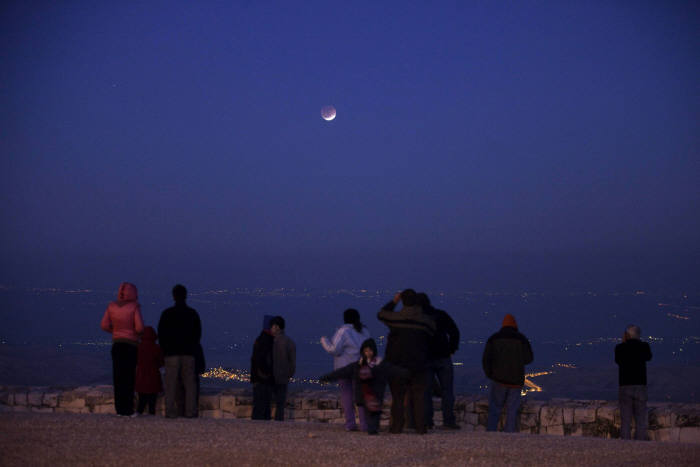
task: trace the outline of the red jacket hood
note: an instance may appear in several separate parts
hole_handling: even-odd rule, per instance
[[[120,285],[118,293],[118,298],[117,296],[118,301],[134,301],[138,299],[137,289],[135,285],[127,282],[124,282]]]
[[[157,336],[156,332],[154,328],[150,326],[146,326],[148,327],[145,327],[143,333],[141,337],[143,342],[144,341],[155,342],[157,338]]]

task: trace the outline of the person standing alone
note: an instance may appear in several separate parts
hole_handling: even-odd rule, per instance
[[[533,361],[533,353],[528,339],[518,331],[517,323],[511,314],[506,314],[503,320],[501,330],[494,334],[488,339],[482,358],[482,363],[485,374],[492,381],[489,396],[489,409],[487,425],[487,431],[497,431],[499,418],[504,405],[506,406],[506,417],[505,432],[517,432],[517,421],[522,387],[524,383],[524,367]]]
[[[628,325],[623,335],[623,342],[615,347],[615,361],[619,367],[619,400],[621,419],[621,439],[631,439],[631,422],[633,417],[635,421],[635,440],[646,440],[648,419],[647,408],[647,385],[646,362],[651,360],[652,356],[649,344],[640,340],[641,331],[638,325]]]
[[[158,334],[165,361],[165,385],[166,417],[175,418],[180,415],[189,418],[197,417],[198,413],[197,402],[197,378],[195,368],[195,358],[201,337],[201,324],[198,312],[186,305],[187,289],[179,284],[173,287],[172,293],[175,305],[163,311],[158,326]]]

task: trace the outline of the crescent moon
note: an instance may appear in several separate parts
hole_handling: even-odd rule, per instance
[[[331,105],[327,105],[329,106],[324,106],[321,110],[321,115],[324,120],[328,121],[332,121],[336,116],[336,109]]]

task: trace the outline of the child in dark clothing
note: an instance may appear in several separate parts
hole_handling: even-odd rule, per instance
[[[160,347],[156,342],[157,335],[153,327],[147,326],[144,330],[138,350],[135,385],[135,389],[139,396],[138,400],[137,413],[142,414],[147,404],[150,415],[155,415],[156,401],[158,393],[162,392],[163,388],[161,376],[159,369],[164,365],[164,360],[163,353]]]
[[[355,401],[358,406],[364,406],[367,414],[368,435],[374,435],[378,434],[379,425],[384,394],[387,383],[390,377],[399,377],[408,378],[409,371],[383,360],[377,354],[377,347],[375,341],[371,338],[364,341],[360,351],[361,357],[359,361],[338,369],[321,377],[320,381],[329,381],[344,378],[353,379],[355,395]]]

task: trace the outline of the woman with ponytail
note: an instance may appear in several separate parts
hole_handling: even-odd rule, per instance
[[[363,342],[371,336],[368,330],[361,322],[359,312],[353,308],[345,310],[343,316],[345,324],[339,328],[331,340],[324,336],[321,340],[321,344],[326,351],[334,357],[334,369],[338,369],[346,366],[351,363],[357,362],[360,358],[360,349]],[[345,417],[345,427],[347,431],[357,431],[357,425],[355,420],[353,379],[338,379],[341,392],[341,404]],[[365,412],[363,407],[358,407],[360,426],[361,431],[367,431]]]

